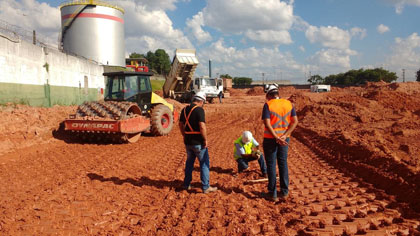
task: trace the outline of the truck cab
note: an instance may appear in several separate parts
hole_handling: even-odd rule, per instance
[[[211,103],[213,102],[213,99],[217,97],[219,93],[219,90],[217,84],[217,79],[215,78],[210,78],[207,76],[201,76],[203,77],[194,78],[191,84],[191,85],[190,89],[192,94],[195,94],[199,92],[204,92],[206,95],[207,101]]]

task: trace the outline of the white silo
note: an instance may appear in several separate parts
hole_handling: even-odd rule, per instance
[[[78,55],[96,61],[105,65],[125,66],[125,52],[124,29],[124,10],[117,6],[105,2],[93,0],[78,0],[66,2],[60,5],[62,30],[61,33],[61,43],[64,51]]]

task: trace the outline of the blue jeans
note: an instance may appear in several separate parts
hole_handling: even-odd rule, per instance
[[[236,160],[238,164],[238,172],[242,172],[244,170],[248,168],[248,163],[253,160],[248,160],[244,158],[240,158]],[[264,156],[262,154],[261,156],[258,160],[259,165],[262,173],[263,174],[267,173],[267,168],[264,160]]]
[[[190,184],[192,180],[192,173],[194,166],[195,159],[198,158],[200,165],[200,176],[202,185],[202,189],[205,190],[210,187],[209,186],[209,158],[208,149],[204,147],[203,149],[201,145],[186,145],[187,158],[186,163],[185,170],[184,187],[188,187]]]
[[[277,197],[276,178],[276,161],[277,161],[279,172],[280,191],[282,195],[287,195],[288,193],[289,178],[288,173],[287,155],[288,153],[288,145],[284,146],[277,144],[275,139],[264,138],[263,143],[263,148],[266,159],[267,166],[268,172],[267,171],[269,181],[268,184],[268,191],[273,197]],[[289,144],[290,139],[288,137],[285,141]]]

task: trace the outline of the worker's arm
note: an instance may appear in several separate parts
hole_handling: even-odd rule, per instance
[[[272,126],[271,125],[270,119],[264,119],[264,124],[265,126],[269,131],[273,137],[275,137],[277,143],[278,143],[284,146],[289,144],[285,141],[286,140],[286,136],[283,135],[279,136],[276,134]]]
[[[291,122],[285,134],[284,135],[284,136],[289,137],[290,137],[291,134],[296,127],[298,123],[298,119],[297,116],[292,116],[291,118]]]
[[[277,135],[274,130],[271,124],[270,119],[265,119],[263,120],[265,127],[269,130],[270,134],[274,137],[277,137]]]
[[[290,137],[291,134],[296,127],[298,123],[297,116],[292,116],[291,118],[291,122],[288,127],[288,128],[285,133],[280,136],[278,140],[278,143],[282,145],[288,145],[288,143],[286,141],[287,138]]]
[[[184,127],[185,127],[183,122],[179,121],[178,124],[179,122],[179,128],[181,133],[184,138],[185,136],[185,131]]]
[[[206,126],[205,122],[199,122],[200,130],[201,134],[203,138],[204,146],[206,149],[207,145],[207,135]]]
[[[245,149],[238,144],[235,144],[236,148],[236,152],[237,152],[236,154],[241,156],[242,158],[247,159],[251,159],[255,156],[251,153],[247,154],[245,153]]]

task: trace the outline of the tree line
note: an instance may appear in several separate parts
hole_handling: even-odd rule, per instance
[[[309,78],[308,81],[311,84],[318,84],[339,85],[358,85],[363,84],[367,82],[377,82],[381,81],[390,82],[396,81],[398,77],[395,72],[390,72],[382,68],[377,68],[373,69],[369,69],[349,70],[348,72],[330,75],[323,77],[319,75],[314,75]]]
[[[253,79],[248,77],[237,77],[231,78],[233,77],[228,74],[224,74],[220,75],[220,78],[228,78],[232,79],[233,84],[238,85],[250,85],[252,83]]]

